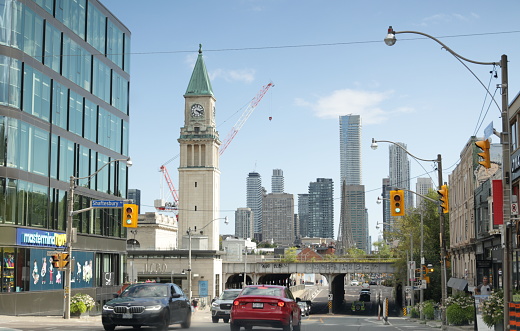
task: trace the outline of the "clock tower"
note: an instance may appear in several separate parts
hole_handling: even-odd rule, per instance
[[[187,89],[185,93],[184,122],[178,141],[180,145],[179,188],[178,222],[179,226],[179,238],[183,238],[181,248],[188,249],[188,240],[187,233],[189,227],[192,231],[192,249],[219,251],[219,235],[220,185],[219,154],[220,139],[215,124],[215,99],[202,54],[201,46],[199,48],[199,54]]]

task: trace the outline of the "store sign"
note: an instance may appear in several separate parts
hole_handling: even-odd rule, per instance
[[[53,232],[30,229],[17,228],[17,245],[26,246],[49,247],[66,247],[66,234]]]

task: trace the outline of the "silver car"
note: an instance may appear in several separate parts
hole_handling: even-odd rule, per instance
[[[224,323],[228,323],[230,318],[230,312],[233,301],[240,293],[243,289],[225,289],[218,298],[214,299],[211,305],[211,309],[212,321],[214,323],[218,323],[219,319],[223,319]]]

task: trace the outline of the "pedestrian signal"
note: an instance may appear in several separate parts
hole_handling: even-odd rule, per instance
[[[123,207],[123,215],[122,222],[124,227],[129,227],[136,228],[138,225],[138,209],[137,205],[133,204],[124,204]]]

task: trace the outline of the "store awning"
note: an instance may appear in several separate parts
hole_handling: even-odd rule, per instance
[[[467,280],[464,279],[454,278],[453,277],[449,279],[448,284],[447,282],[448,287],[451,287],[461,291],[463,291],[467,290],[468,283]]]

